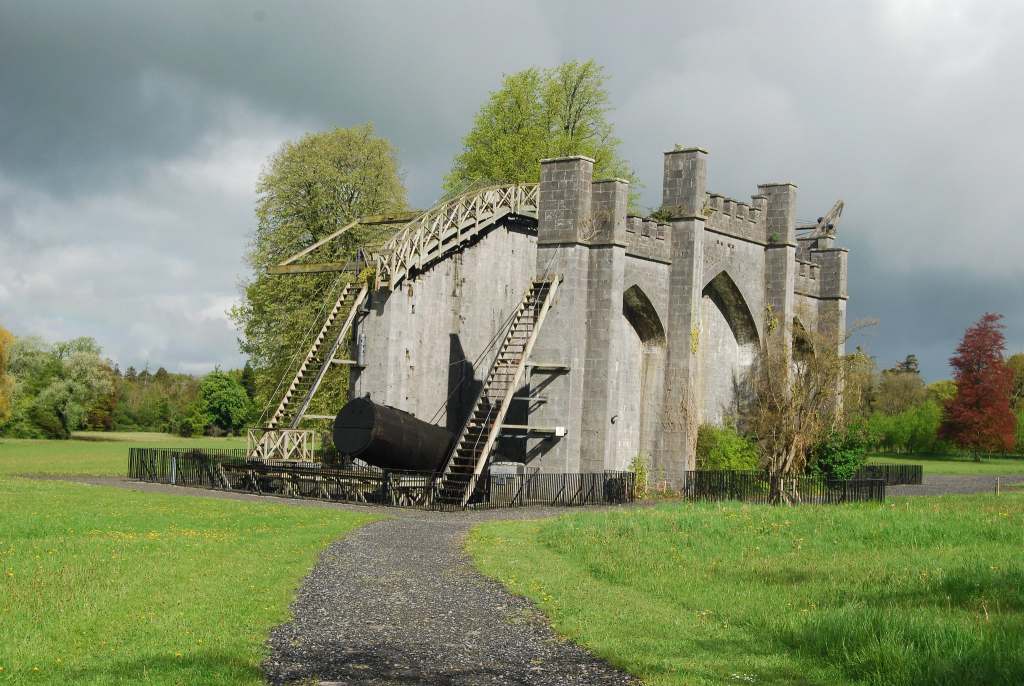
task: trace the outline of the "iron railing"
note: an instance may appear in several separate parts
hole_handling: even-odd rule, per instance
[[[685,471],[681,493],[684,499],[695,501],[713,501],[736,500],[749,503],[766,504],[786,503],[791,504],[830,504],[856,502],[884,502],[886,482],[881,479],[862,479],[840,480],[808,475],[776,477],[757,471],[709,470]]]
[[[502,508],[537,505],[568,506],[629,503],[635,499],[635,475],[631,472],[611,472],[576,474],[488,474],[481,478],[473,495],[466,505],[439,502],[435,497],[439,474],[409,472],[354,465],[336,466],[313,462],[287,462],[246,459],[245,450],[167,449],[130,448],[127,477],[149,482],[268,495],[329,500],[341,502],[443,510]],[[320,456],[340,461],[334,451],[320,450]]]
[[[883,479],[887,485],[919,485],[923,483],[923,465],[887,464],[879,464],[875,465],[865,465],[858,470],[852,479]]]

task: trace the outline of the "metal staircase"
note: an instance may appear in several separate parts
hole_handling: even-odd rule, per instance
[[[335,359],[338,351],[347,334],[351,329],[358,311],[368,294],[368,286],[364,283],[349,283],[344,286],[337,300],[329,311],[320,330],[273,413],[260,435],[251,437],[248,450],[249,458],[268,459],[309,459],[308,433],[297,429],[306,413],[328,370],[335,364],[352,363],[348,360]]]
[[[501,431],[509,405],[524,376],[526,365],[543,322],[554,300],[561,277],[536,279],[529,288],[512,321],[471,413],[457,439],[443,470],[435,482],[434,503],[443,507],[464,507],[474,493],[479,478],[486,467],[495,443]]]

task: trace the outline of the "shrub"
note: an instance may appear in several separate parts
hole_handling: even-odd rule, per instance
[[[942,420],[942,410],[940,404],[933,398],[893,415],[888,415],[877,412],[867,418],[863,433],[868,447],[899,453],[943,452],[949,448],[948,444],[939,438],[938,430]]]
[[[813,448],[808,466],[808,472],[829,478],[846,480],[852,478],[866,461],[866,443],[863,431],[858,427],[849,427],[841,430],[834,430],[827,435],[824,440]]]
[[[627,469],[635,474],[635,495],[637,499],[642,499],[648,497],[650,471],[648,462],[646,456],[642,453],[635,456],[631,461]]]
[[[734,427],[729,425],[719,426],[704,424],[699,427],[696,451],[697,468],[703,470],[749,470],[757,468],[759,460],[757,448],[754,442],[738,433]]]

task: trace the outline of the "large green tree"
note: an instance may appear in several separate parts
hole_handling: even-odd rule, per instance
[[[269,162],[258,182],[257,223],[246,258],[253,272],[243,286],[243,302],[232,310],[232,317],[240,331],[240,348],[248,355],[254,370],[257,403],[263,407],[278,399],[280,381],[293,374],[310,341],[309,334],[319,326],[327,302],[333,303],[344,279],[352,277],[333,273],[285,276],[268,275],[266,269],[362,216],[405,210],[406,198],[395,150],[388,141],[376,135],[371,124],[359,126],[306,135],[299,140],[285,143]],[[317,254],[326,261],[350,257],[357,246],[381,238],[368,230],[358,229],[344,234]],[[345,390],[344,370],[335,369],[330,383],[326,383],[313,410],[327,414],[339,410]]]
[[[198,396],[189,413],[184,433],[239,434],[245,428],[253,413],[253,404],[244,388],[233,374],[215,370],[204,377],[200,382]]]
[[[14,384],[13,379],[7,372],[9,359],[9,352],[10,346],[13,341],[13,336],[4,328],[0,326],[0,425],[4,424],[11,415],[11,404],[13,388]]]
[[[16,381],[15,386],[13,415],[4,433],[30,437],[68,438],[72,431],[85,427],[89,410],[99,399],[109,394],[113,387],[113,372],[108,362],[101,358],[101,349],[92,338],[80,338],[48,345],[39,338],[17,338],[11,348],[10,369]]]
[[[619,142],[607,117],[610,107],[606,86],[607,78],[601,66],[590,60],[585,62],[572,61],[550,69],[531,68],[505,77],[501,87],[492,93],[476,116],[473,128],[464,139],[464,149],[455,159],[451,170],[445,180],[445,190],[453,194],[474,186],[496,183],[535,182],[539,179],[539,159],[580,154],[595,159],[595,178],[618,177],[632,179],[633,173],[618,154]]]

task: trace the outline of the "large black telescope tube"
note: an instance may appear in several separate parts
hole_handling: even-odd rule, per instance
[[[341,453],[384,469],[432,472],[440,468],[447,456],[453,441],[453,435],[445,429],[420,420],[408,413],[388,406],[376,404],[365,398],[357,398],[347,403],[338,414],[334,422],[333,433],[335,447]]]

